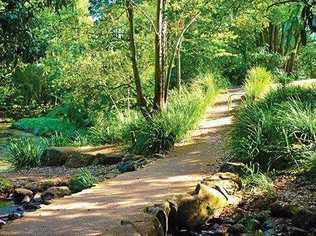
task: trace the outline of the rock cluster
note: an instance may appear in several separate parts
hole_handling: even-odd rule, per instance
[[[207,222],[219,216],[225,207],[230,206],[237,206],[241,199],[236,194],[241,188],[239,176],[231,173],[218,173],[205,179],[197,185],[194,192],[186,194],[177,195],[161,204],[155,205],[146,209],[144,214],[122,221],[120,226],[110,231],[105,235],[160,235],[162,236],[168,233],[173,233],[180,232],[182,228],[193,230],[201,226]],[[125,234],[122,232],[129,232]]]
[[[8,206],[6,211],[4,214],[0,214],[0,227],[10,220],[14,220],[23,216],[24,211],[33,211],[39,209],[41,204],[50,204],[52,199],[57,198],[63,197],[71,194],[70,189],[66,186],[51,186],[55,183],[57,185],[63,182],[59,180],[54,181],[53,179],[48,181],[44,181],[39,184],[40,187],[35,187],[31,190],[26,188],[15,188],[8,198],[6,200],[10,206]],[[39,189],[44,192],[38,192]],[[12,204],[9,203],[12,201]]]

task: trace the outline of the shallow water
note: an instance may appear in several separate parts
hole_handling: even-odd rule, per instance
[[[20,206],[15,205],[13,201],[4,200],[0,200],[0,218],[3,215],[8,215],[12,214],[18,210],[16,209]]]

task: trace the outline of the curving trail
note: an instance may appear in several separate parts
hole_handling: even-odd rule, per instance
[[[59,235],[98,235],[102,234],[106,235],[106,229],[110,228],[120,223],[121,218],[133,215],[138,212],[143,210],[145,206],[165,200],[175,194],[187,192],[193,188],[199,180],[216,168],[216,163],[221,160],[225,156],[224,148],[223,137],[232,124],[232,113],[234,109],[238,105],[241,95],[241,89],[232,89],[227,92],[221,94],[217,97],[216,102],[207,112],[204,119],[200,123],[198,127],[193,131],[189,140],[177,145],[167,158],[159,160],[138,171],[125,173],[114,178],[101,183],[92,188],[70,196],[55,200],[51,205],[45,206],[35,212],[28,213],[21,219],[12,222],[3,227],[0,231],[0,235],[30,235],[34,236]],[[228,97],[232,98],[232,103],[228,112]]]

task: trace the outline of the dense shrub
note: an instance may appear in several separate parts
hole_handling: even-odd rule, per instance
[[[40,165],[40,158],[43,152],[47,146],[47,141],[44,139],[34,140],[33,138],[29,137],[22,137],[24,138],[17,139],[13,139],[8,145],[8,153],[9,155],[8,160],[14,167],[18,169],[25,168],[29,168],[36,167]]]
[[[95,177],[93,177],[90,171],[86,169],[82,168],[81,168],[79,172],[75,175],[71,177],[70,182],[70,187],[71,191],[75,192],[79,192],[83,190],[91,187],[95,185],[96,181]]]
[[[255,102],[247,102],[243,104],[236,117],[236,124],[232,132],[232,136],[230,142],[231,151],[235,159],[245,162],[254,162],[258,163],[264,168],[271,168],[281,169],[297,163],[301,160],[309,156],[313,153],[313,146],[316,142],[316,92],[315,88],[283,87],[271,92],[262,100]]]
[[[72,136],[76,134],[77,130],[77,128],[72,124],[63,120],[58,118],[48,117],[40,117],[36,118],[27,118],[21,119],[14,123],[12,127],[28,131],[33,133],[36,135],[42,135],[46,136],[51,135],[57,133],[55,132],[61,133],[67,136]]]
[[[248,71],[246,80],[243,86],[246,98],[253,100],[263,97],[268,91],[270,88],[273,82],[273,77],[272,73],[266,70],[265,68],[261,67],[254,67]]]
[[[132,123],[126,132],[132,136],[133,141],[130,146],[130,150],[137,153],[145,153],[145,154],[162,152],[167,151],[177,142],[181,140],[194,126],[203,115],[206,109],[214,98],[218,91],[218,87],[216,84],[215,78],[210,74],[201,77],[188,88],[187,89],[183,88],[181,92],[175,91],[170,95],[169,105],[167,110],[155,116],[150,120],[140,119],[134,123]]]

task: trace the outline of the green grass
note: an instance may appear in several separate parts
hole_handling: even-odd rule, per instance
[[[83,190],[94,186],[97,180],[95,178],[91,173],[90,171],[84,168],[81,168],[79,172],[75,175],[71,177],[70,182],[70,188],[72,192],[79,192]]]
[[[13,127],[19,129],[31,132],[36,135],[47,136],[48,136],[52,135],[56,133],[60,133],[66,136],[71,136],[75,135],[78,130],[76,126],[70,123],[59,118],[45,117],[39,117],[37,118],[24,118],[17,121],[13,124]]]
[[[246,169],[247,169],[244,175],[241,176],[241,179],[243,186],[250,188],[256,189],[260,189],[260,191],[268,197],[271,198],[275,197],[275,191],[272,180],[264,173],[260,171],[259,166],[253,165],[254,164],[249,164]]]
[[[23,137],[23,138],[11,140],[8,145],[8,161],[17,169],[26,168],[30,168],[39,166],[41,164],[40,161],[42,153],[43,153],[47,146],[47,141],[46,139],[34,140],[33,138],[27,137]]]
[[[127,132],[131,137],[133,139],[131,144],[129,150],[135,153],[144,154],[149,154],[163,152],[170,150],[174,144],[184,138],[190,130],[192,130],[196,124],[202,117],[204,115],[205,111],[214,99],[219,90],[214,77],[211,73],[198,78],[189,88],[183,88],[181,92],[175,91],[170,95],[168,109],[155,116],[150,120],[140,119],[131,124]]]
[[[273,77],[272,73],[266,70],[265,68],[261,67],[254,67],[247,72],[247,77],[243,85],[244,90],[246,98],[252,100],[259,99],[263,97],[269,90],[271,87],[273,83]]]
[[[230,144],[229,144],[233,158],[246,163],[259,163],[261,168],[266,169],[272,168],[275,169],[284,169],[294,165],[298,165],[299,161],[310,155],[316,142],[316,92],[315,88],[285,87],[271,92],[262,100],[255,102],[245,102],[236,116],[236,123],[231,135]]]

